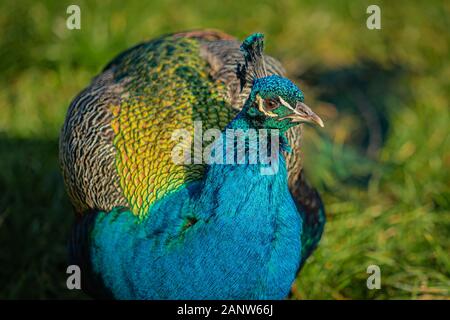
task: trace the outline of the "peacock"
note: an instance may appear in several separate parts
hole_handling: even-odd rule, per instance
[[[134,299],[282,299],[287,297],[298,273],[319,242],[325,225],[325,210],[318,192],[306,182],[301,162],[301,123],[309,123],[323,126],[323,122],[304,102],[303,92],[285,76],[285,71],[279,61],[264,54],[264,36],[260,33],[252,34],[241,43],[232,36],[217,30],[196,30],[165,35],[130,48],[113,59],[71,103],[60,136],[60,162],[67,191],[74,208],[76,218],[69,242],[70,263],[81,268],[83,290],[95,298]]]

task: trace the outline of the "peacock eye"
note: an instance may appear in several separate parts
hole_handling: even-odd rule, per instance
[[[265,102],[265,109],[268,111],[270,111],[278,107],[279,106],[279,102],[273,99],[266,99]]]

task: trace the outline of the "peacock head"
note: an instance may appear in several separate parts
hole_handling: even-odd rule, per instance
[[[252,83],[252,89],[244,107],[245,115],[259,128],[286,130],[301,123],[309,123],[316,124],[323,127],[323,122],[320,117],[311,110],[304,102],[304,96],[302,91],[292,82],[287,78],[276,75],[267,75],[263,56],[264,36],[260,33],[256,33],[246,38],[240,47],[244,55],[244,65],[238,67],[238,75],[241,81],[241,90],[247,82]]]

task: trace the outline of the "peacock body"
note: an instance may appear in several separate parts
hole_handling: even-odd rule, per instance
[[[318,193],[305,182],[300,161],[300,122],[322,122],[303,102],[303,93],[284,76],[284,70],[278,61],[262,54],[263,39],[261,34],[252,35],[241,45],[232,37],[217,31],[194,31],[165,36],[139,45],[120,54],[71,103],[60,137],[60,159],[67,190],[77,214],[77,220],[70,243],[71,262],[81,266],[83,288],[95,297],[110,297],[122,299],[280,299],[286,297],[297,273],[320,239],[324,223],[324,211]],[[254,129],[254,141],[262,141],[260,129],[277,130],[278,144],[269,146],[278,163],[278,169],[270,174],[260,174],[269,165],[260,161],[252,162],[246,157],[241,161],[209,161],[194,159],[181,164],[173,161],[173,150],[181,143],[172,137],[179,128],[195,138],[186,142],[189,146],[199,144],[203,148],[214,145],[224,159],[232,152],[236,155],[237,142],[227,140],[226,132],[231,129],[248,133]],[[222,136],[215,142],[198,140],[195,123],[202,123],[202,130],[218,129]],[[243,146],[245,155],[255,150],[250,138]]]

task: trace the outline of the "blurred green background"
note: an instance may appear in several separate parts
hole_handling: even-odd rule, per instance
[[[450,297],[450,112],[449,105],[450,87],[449,30],[450,2],[320,1],[149,1],[0,1],[0,210],[0,298],[87,298],[82,292],[66,290],[66,240],[74,217],[65,193],[58,165],[58,135],[71,99],[119,52],[137,43],[165,33],[197,28],[216,28],[241,38],[257,30],[266,33],[267,52],[283,62],[291,77],[305,92],[307,102],[325,120],[326,128],[320,131],[307,128],[304,143],[305,162],[309,178],[322,193],[329,219],[319,248],[309,260],[293,288],[293,299],[429,299]],[[366,29],[366,7],[375,3],[381,7],[382,30]],[[81,8],[81,30],[66,29],[66,7],[77,3]],[[382,278],[380,290],[368,290],[366,268],[372,264],[380,265]]]

